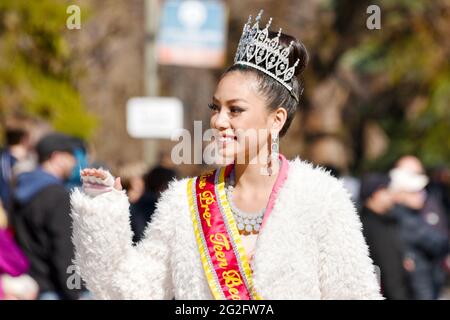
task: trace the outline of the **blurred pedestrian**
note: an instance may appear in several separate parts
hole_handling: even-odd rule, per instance
[[[12,232],[8,227],[8,222],[5,211],[0,206],[0,300],[32,300],[37,297],[38,289],[37,283],[29,276],[25,273],[28,271],[29,265],[28,261],[21,250],[14,241]]]
[[[148,166],[144,162],[138,161],[136,162],[131,162],[123,164],[119,167],[118,172],[121,178],[121,182],[123,187],[126,191],[129,200],[131,204],[135,203],[143,194],[145,189],[144,182],[144,175],[148,169]]]
[[[364,175],[361,185],[360,197],[362,205],[361,216],[361,220],[363,224],[363,233],[368,244],[371,257],[376,265],[380,268],[380,277],[382,293],[387,299],[398,300],[410,299],[410,295],[407,276],[403,266],[403,260],[404,250],[403,245],[399,236],[399,227],[397,219],[392,215],[391,210],[394,204],[392,195],[388,189],[389,183],[389,177],[386,175],[375,173]]]
[[[424,175],[421,166],[420,161],[416,158],[409,156],[400,159],[397,163],[396,167],[390,171],[391,182],[390,189],[393,193],[396,205],[393,211],[400,221],[400,229],[402,238],[405,244],[405,266],[409,275],[411,288],[415,299],[437,299],[442,285],[441,278],[436,275],[442,274],[442,262],[448,251],[448,237],[436,227],[437,223],[433,226],[422,213],[427,199],[425,188],[428,182],[428,177]]]
[[[416,177],[421,177],[425,186],[422,191],[424,198],[424,202],[420,207],[420,214],[424,221],[434,228],[437,231],[448,237],[448,222],[445,210],[445,206],[442,200],[441,195],[436,192],[435,188],[433,188],[434,184],[430,186],[429,184],[430,180],[426,174],[422,163],[417,157],[411,156],[404,156],[399,159],[396,164],[395,169],[400,169]],[[394,170],[392,174],[396,174]]]
[[[145,189],[142,195],[135,203],[131,203],[130,208],[131,218],[131,226],[134,234],[133,239],[134,243],[140,241],[144,235],[145,228],[150,221],[155,208],[156,203],[161,193],[167,189],[169,182],[176,178],[176,171],[161,166],[157,166],[147,173],[145,174],[144,179]]]
[[[29,151],[29,135],[25,128],[17,127],[6,127],[5,134],[6,145],[0,152],[0,197],[4,208],[8,213],[11,209],[11,188],[13,177],[13,167],[19,162],[25,159]]]
[[[442,165],[432,169],[430,173],[430,182],[427,188],[427,192],[434,198],[438,200],[436,202],[441,204],[440,208],[445,212],[445,216],[447,221],[447,234],[450,234],[450,168]],[[444,261],[444,273],[443,278],[443,282],[447,281],[450,285],[450,253],[448,253],[446,258]],[[436,210],[439,212],[439,209]]]
[[[68,276],[67,271],[73,256],[73,249],[71,238],[70,200],[68,191],[64,187],[63,182],[70,176],[75,164],[75,160],[72,139],[64,134],[54,133],[42,138],[36,146],[36,150],[38,157],[39,167],[33,171],[20,174],[17,178],[17,184],[14,191],[14,210],[12,216],[12,223],[17,240],[30,262],[30,269],[29,274],[37,281],[40,288],[40,299],[78,299],[78,290],[70,290],[66,284]]]
[[[438,166],[440,167],[433,168],[430,173],[430,182],[427,187],[427,191],[432,197],[436,198],[438,202],[442,204],[442,208],[445,214],[447,221],[447,230],[450,230],[450,168],[443,166]]]

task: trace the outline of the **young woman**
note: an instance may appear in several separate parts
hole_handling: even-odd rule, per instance
[[[341,183],[322,169],[300,160],[287,161],[278,151],[278,137],[285,134],[295,114],[303,88],[296,78],[307,65],[307,53],[305,47],[290,35],[269,32],[270,20],[264,29],[259,27],[260,13],[252,26],[250,21],[245,25],[234,63],[222,76],[212,99],[210,125],[217,133],[217,145],[219,154],[226,159],[231,159],[231,164],[197,177],[173,182],[159,200],[156,211],[143,239],[137,246],[132,246],[127,197],[120,184],[120,178],[114,179],[106,170],[86,169],[82,171],[83,188],[72,193],[73,238],[76,248],[76,263],[87,286],[97,298],[110,299],[382,299],[374,270],[361,230],[361,224],[354,207]]]

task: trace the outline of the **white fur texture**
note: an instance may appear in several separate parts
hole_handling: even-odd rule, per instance
[[[271,215],[257,241],[253,263],[255,288],[264,299],[382,299],[371,259],[361,231],[362,225],[348,194],[343,187],[341,182],[331,176],[321,168],[315,168],[310,164],[295,158],[291,161],[287,179],[280,191]],[[213,299],[204,274],[190,216],[186,189],[187,179],[171,182],[169,189],[162,195],[153,218],[146,231],[145,239],[134,248],[131,244],[132,234],[129,222],[129,204],[125,192],[116,190],[94,197],[86,195],[77,189],[71,196],[73,224],[73,239],[76,249],[75,261],[87,286],[98,299]]]

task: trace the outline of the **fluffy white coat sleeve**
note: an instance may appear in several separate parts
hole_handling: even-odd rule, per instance
[[[77,188],[72,194],[71,199],[73,226],[73,233],[72,237],[75,248],[75,263],[87,287],[97,299],[173,299],[173,289],[170,271],[170,248],[174,230],[173,224],[169,221],[174,218],[164,199],[170,196],[170,187],[162,196],[152,217],[152,221],[146,229],[144,239],[136,246],[132,246],[132,234],[129,217],[129,203],[125,191],[114,190],[94,197],[87,195]]]
[[[373,263],[369,255],[368,247],[362,233],[362,224],[349,194],[344,188],[341,182],[337,180],[330,181],[329,192],[323,203],[323,210],[319,215],[317,230],[318,230],[319,264],[319,277],[322,299],[383,299],[380,293],[380,288]]]

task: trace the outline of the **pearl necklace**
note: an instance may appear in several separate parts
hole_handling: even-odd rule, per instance
[[[232,199],[232,193],[235,185],[234,170],[233,170],[230,175],[226,189],[227,198],[231,208],[233,214],[236,221],[238,230],[240,234],[248,235],[249,234],[258,234],[262,223],[265,212],[265,207],[261,212],[257,213],[248,213],[244,212],[237,208]]]

